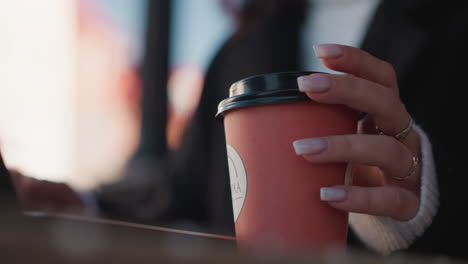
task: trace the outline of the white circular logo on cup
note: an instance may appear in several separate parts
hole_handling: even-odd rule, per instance
[[[227,151],[229,171],[232,198],[234,221],[236,222],[245,201],[247,190],[247,176],[245,168],[241,158],[237,151],[232,146],[228,144],[227,147]]]

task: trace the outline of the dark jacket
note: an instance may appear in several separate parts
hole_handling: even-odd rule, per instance
[[[209,67],[201,100],[193,120],[185,134],[181,147],[177,152],[157,157],[158,161],[141,155],[134,159],[133,168],[137,169],[143,164],[151,170],[143,175],[140,183],[130,189],[125,180],[102,190],[100,197],[101,205],[110,216],[157,224],[187,219],[203,227],[205,231],[233,234],[233,221],[223,126],[222,122],[214,118],[218,103],[228,95],[228,89],[231,83],[251,75],[274,72],[300,70],[299,42],[300,22],[297,18],[297,13],[282,12],[281,14],[270,14],[257,19],[226,42],[219,51]],[[467,1],[385,0],[378,9],[369,29],[362,48],[374,55],[393,64],[398,75],[402,99],[413,118],[427,133],[433,145],[439,181],[441,207],[431,226],[410,248],[410,252],[440,253],[455,256],[468,256],[464,241],[468,234],[468,220],[466,210],[468,202],[466,193],[467,183],[466,170],[462,170],[463,158],[468,156],[462,150],[463,136],[461,126],[465,119],[463,112],[465,99],[461,92],[466,87],[468,19],[468,6]],[[136,177],[134,172],[129,177]]]

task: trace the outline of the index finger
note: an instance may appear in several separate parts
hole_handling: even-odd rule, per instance
[[[394,89],[398,91],[397,79],[395,71],[393,67],[390,63],[379,59],[360,49],[348,46],[335,44],[322,44],[314,46],[314,49],[316,57],[321,59],[323,64],[329,69],[354,75],[359,77],[382,85]]]

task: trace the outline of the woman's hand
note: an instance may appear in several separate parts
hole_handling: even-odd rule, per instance
[[[418,135],[413,131],[411,118],[400,99],[396,75],[392,66],[387,62],[380,60],[361,50],[352,47],[332,44],[325,44],[314,47],[316,55],[326,67],[349,75],[314,74],[298,78],[299,89],[307,94],[312,99],[318,102],[330,104],[342,104],[368,114],[360,123],[360,134],[303,139],[294,142],[295,151],[309,162],[316,163],[348,162],[354,164],[353,186],[334,186],[321,189],[321,199],[339,210],[381,216],[388,216],[401,221],[409,220],[415,216],[419,207],[420,177],[420,143]]]

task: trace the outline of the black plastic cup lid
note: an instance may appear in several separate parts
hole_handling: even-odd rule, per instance
[[[242,107],[258,105],[295,102],[304,101],[312,101],[305,93],[299,91],[297,81],[298,77],[318,72],[280,72],[253,76],[243,79],[232,84],[229,90],[229,97],[220,102],[218,106],[218,111],[215,117],[221,117],[226,111]]]

